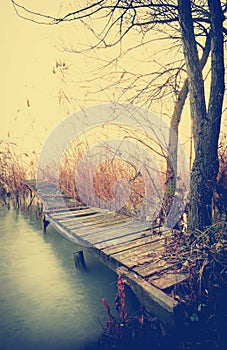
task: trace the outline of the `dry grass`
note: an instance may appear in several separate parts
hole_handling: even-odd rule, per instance
[[[33,152],[31,156],[26,153],[19,153],[16,143],[10,141],[6,141],[0,140],[0,202],[4,205],[10,206],[10,202],[15,208],[19,208],[24,200],[27,194],[26,188],[24,184],[24,180],[30,178],[35,178],[36,160],[36,154]]]
[[[96,160],[97,165],[93,169],[88,162],[85,161],[79,171],[79,181],[76,181],[75,174],[78,169],[78,164],[88,149],[88,145],[84,142],[79,145],[71,147],[67,150],[62,158],[60,168],[60,185],[63,192],[79,202],[83,202],[80,196],[80,192],[86,200],[85,203],[92,203],[95,196],[103,203],[111,203],[113,210],[119,211],[130,216],[135,216],[142,207],[146,193],[144,180],[140,170],[136,168],[133,164],[116,156],[111,159],[104,160],[97,155]],[[119,210],[118,205],[119,201],[124,200],[124,198],[128,198],[122,207]]]
[[[174,231],[172,237],[168,239],[163,257],[166,261],[174,264],[175,272],[185,273],[189,276],[187,280],[177,285],[171,290],[169,290],[170,295],[180,302],[181,306],[181,311],[184,316],[180,326],[182,329],[182,335],[188,342],[188,349],[193,349],[193,344],[202,344],[198,349],[202,349],[205,344],[214,348],[226,348],[227,341],[226,337],[227,307],[226,299],[227,287],[227,223],[221,222],[213,225],[202,232],[199,231],[183,233],[179,231]]]

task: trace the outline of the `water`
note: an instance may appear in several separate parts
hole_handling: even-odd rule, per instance
[[[101,330],[97,317],[104,325],[106,321],[106,313],[101,301],[102,296],[113,303],[116,291],[116,274],[110,270],[89,254],[85,255],[88,268],[86,272],[76,270],[73,261],[73,251],[79,250],[76,246],[61,237],[50,225],[45,236],[42,231],[40,222],[29,214],[23,214],[19,211],[3,209],[0,212],[0,343],[0,350],[53,350],[75,350],[80,349],[90,343],[96,342]],[[136,300],[130,295],[131,305]]]

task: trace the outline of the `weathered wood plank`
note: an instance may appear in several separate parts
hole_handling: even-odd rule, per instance
[[[155,252],[146,252],[142,253],[138,256],[132,256],[128,257],[124,256],[125,257],[118,256],[117,259],[119,261],[123,264],[131,269],[134,267],[140,266],[149,263],[153,263],[156,261],[157,257],[157,253]],[[160,252],[164,250],[162,249],[164,248],[160,247],[156,249],[160,251]],[[114,257],[116,256],[111,256]]]
[[[93,231],[90,233],[96,232],[99,228],[102,232],[103,230],[103,228],[108,229],[110,229],[117,226],[118,225],[120,226],[126,222],[125,220],[109,221],[108,220],[105,224],[101,222],[92,222],[94,221],[86,222],[81,220],[81,222],[75,223],[71,226],[72,225],[67,224],[67,227],[71,229],[72,231],[77,230],[75,231],[80,230],[82,236],[86,234],[88,230],[88,229]]]
[[[116,224],[116,229],[114,228],[100,228],[98,232],[98,230],[94,232],[94,228],[89,228],[89,229],[84,236],[90,237],[88,239],[94,240],[92,239],[97,239],[96,242],[101,241],[99,242],[103,241],[103,238],[107,239],[111,238],[120,237],[129,234],[139,232],[150,229],[150,225],[149,223],[135,222],[131,221],[123,224],[118,224],[118,227]]]
[[[133,247],[129,250],[122,252],[120,252],[113,254],[116,259],[121,258],[130,258],[142,256],[145,254],[148,254],[153,253],[156,257],[157,255],[157,249],[159,249],[161,247],[163,249],[165,243],[165,239],[163,238],[161,238],[161,239],[147,243],[141,246]]]
[[[94,225],[105,222],[107,225],[108,221],[110,222],[115,221],[116,223],[119,221],[123,222],[129,219],[127,217],[123,217],[112,214],[89,213],[85,216],[86,215],[79,215],[68,217],[63,217],[59,219],[58,220],[64,223],[68,223],[68,226],[72,226],[78,222],[79,221],[83,222],[87,224],[94,224]]]
[[[91,211],[92,215],[85,215],[87,216],[81,219],[83,220],[84,218],[85,222],[94,221],[98,221],[109,217],[110,218],[115,217],[114,213],[109,213],[111,214],[105,213],[94,212],[92,213]],[[76,218],[81,217],[76,215],[74,217]],[[60,220],[66,220],[64,219],[66,218],[62,219]]]
[[[50,222],[55,229],[65,238],[76,244],[84,247],[88,247],[92,249],[94,247],[89,242],[82,238],[78,235],[73,234],[70,230],[65,227],[64,227],[59,223],[54,220],[46,214],[46,217]]]
[[[167,273],[159,275],[154,275],[148,279],[148,282],[163,290],[178,284],[182,282],[188,278],[188,274],[179,273],[175,272],[170,272],[168,271]]]
[[[122,226],[119,227],[119,231],[118,229],[117,232],[115,228],[111,229],[105,228],[105,230],[97,233],[95,232],[92,234],[87,235],[83,235],[83,237],[84,237],[96,246],[100,243],[112,241],[117,239],[123,238],[127,240],[129,237],[127,236],[138,234],[145,229],[148,228],[146,225],[142,226],[143,225],[137,225],[135,226],[133,225],[129,227],[122,228]]]
[[[178,304],[177,301],[171,298],[166,294],[156,287],[152,285],[148,282],[136,274],[123,267],[118,267],[117,271],[122,277],[126,279],[129,285],[136,295],[140,301],[142,305],[150,311],[150,312],[158,317],[168,329],[175,330],[175,313],[177,312],[177,308]]]
[[[133,268],[134,271],[139,274],[144,278],[151,276],[153,274],[164,270],[167,269],[173,265],[171,264],[166,262],[165,260],[161,259],[157,259],[147,264],[142,264],[144,265],[138,266]]]
[[[131,249],[137,247],[142,246],[148,243],[157,241],[166,237],[167,234],[159,235],[155,234],[154,235],[152,231],[149,235],[148,232],[145,236],[145,237],[142,236],[135,239],[129,242],[126,242],[113,247],[110,247],[103,250],[105,254],[112,255],[116,253],[123,252]]]
[[[132,228],[134,225],[132,222],[128,223],[126,222],[117,224],[113,227],[114,226],[102,227],[95,227],[95,225],[91,226],[87,225],[85,221],[82,226],[71,229],[73,233],[78,234],[81,236],[86,237],[86,239],[91,241],[92,242],[96,242],[103,241],[103,237],[105,240],[105,237],[109,236],[111,238],[116,236],[120,236],[134,231],[133,230]],[[141,223],[136,223],[135,226],[135,230],[138,231],[142,230],[143,228]],[[145,225],[146,229],[149,225]]]
[[[58,212],[52,211],[54,212],[48,212],[52,217],[52,218],[56,220],[60,220],[65,218],[69,218],[84,216],[92,214],[93,215],[97,214],[97,212],[89,208],[84,208],[86,209],[75,210],[73,211],[69,210],[65,212]]]
[[[57,214],[63,214],[67,212],[71,212],[71,213],[75,211],[78,211],[84,209],[88,209],[88,207],[82,206],[77,206],[68,208],[63,207],[65,208],[51,209],[47,210],[44,212],[50,215]]]
[[[147,231],[142,231],[140,232],[136,232],[129,235],[126,235],[118,238],[118,237],[112,240],[106,241],[105,241],[98,243],[94,244],[95,247],[99,249],[104,249],[116,246],[117,245],[128,242],[130,242],[138,238],[139,236],[144,235],[145,235]]]
[[[122,225],[124,228],[124,233],[120,230],[116,233],[115,229],[110,229],[111,225],[110,227],[95,228],[97,229],[95,231],[93,225],[91,230],[88,235],[89,226],[85,225],[72,230],[67,227],[67,225],[61,224],[61,227],[67,229],[65,230],[70,230],[71,234],[80,237],[94,245],[94,247],[99,248],[107,247],[114,244],[117,244],[134,239],[139,237],[139,235],[145,235],[147,231],[144,232],[142,227],[139,224],[137,229],[135,229],[131,227],[129,231],[128,225],[123,224],[125,225],[120,224],[119,226],[122,230]],[[93,240],[91,232],[95,235],[98,231],[99,236],[94,238]],[[97,239],[102,241],[100,242],[95,243],[92,241],[97,241]],[[112,235],[107,237],[107,232]],[[136,232],[134,234],[134,231],[138,231]],[[116,228],[116,224],[115,227]]]
[[[81,233],[80,234],[84,235],[97,233],[100,232],[113,229],[113,226],[116,230],[123,225],[124,225],[131,221],[128,219],[122,219],[106,220],[104,225],[102,221],[93,221],[91,220],[87,221],[86,218],[80,218],[82,219],[77,222],[72,223],[72,225],[67,223],[67,227],[71,227],[69,228],[73,231],[76,231],[82,229]]]
[[[60,199],[60,201],[47,199],[45,199],[44,198],[43,203],[45,203],[45,207],[48,209],[49,208],[55,209],[53,208],[62,208],[64,204]]]
[[[94,221],[94,224],[102,222],[113,221],[118,222],[119,220],[122,221],[131,221],[131,218],[121,215],[123,216],[113,213],[104,213],[106,214],[101,214],[93,215],[93,216],[86,219],[85,220],[86,222],[90,221]]]
[[[51,215],[53,219],[54,219],[59,222],[66,224],[68,226],[72,224],[74,221],[75,225],[76,223],[80,223],[84,221],[85,222],[86,222],[91,219],[92,220],[96,220],[92,217],[96,215],[96,213],[94,212],[86,212],[82,211],[79,214],[77,210],[75,214],[71,214],[71,216],[70,218],[68,214],[66,218],[65,216],[58,217]]]
[[[38,190],[37,188],[37,184],[36,180],[27,180],[26,182],[25,180],[25,185],[36,194],[36,195],[42,202],[44,208],[44,212],[56,210],[64,210],[66,204],[69,207],[73,206],[77,204],[77,201],[74,200],[64,193],[62,193],[60,189],[55,185],[48,182],[38,182]]]
[[[102,222],[100,221],[96,221],[84,222],[83,225],[86,225],[87,229],[89,226],[89,230],[93,230],[92,234],[96,232],[100,227],[100,229],[104,228],[105,230],[115,228],[117,229],[117,226],[121,227],[121,226],[127,222],[127,220],[121,219],[123,220],[117,219],[119,220],[114,219],[116,220],[106,220]],[[76,228],[74,227],[76,226],[72,226],[72,229]]]
[[[71,231],[75,233],[75,235],[85,236],[101,232],[105,232],[113,230],[115,233],[116,231],[117,230],[113,229],[113,225],[107,226],[99,225],[95,223],[88,221],[87,220],[87,216],[83,215],[80,217],[79,215],[78,220],[74,219],[73,220],[74,224],[72,226],[67,222],[61,222],[59,219],[58,222],[63,226],[71,229]],[[126,227],[127,223],[128,222],[124,220],[122,221],[116,221],[114,225],[115,228],[120,227]]]
[[[112,217],[103,217],[103,219],[97,220],[93,222],[91,221],[89,222],[95,226],[99,225],[99,227],[105,226],[103,227],[105,227],[113,225],[118,225],[126,223],[128,223],[132,220],[126,217],[114,216]]]

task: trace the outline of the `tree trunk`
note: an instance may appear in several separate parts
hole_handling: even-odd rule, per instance
[[[221,31],[223,19],[223,16],[220,5],[220,0],[209,0],[208,3],[210,8],[211,22],[211,65],[212,67],[210,97],[208,111],[206,109],[204,86],[201,67],[199,60],[194,32],[191,9],[191,0],[178,0],[179,21],[181,28],[182,39],[188,75],[191,115],[193,123],[193,133],[195,153],[195,158],[191,174],[190,195],[189,222],[189,228],[192,230],[197,229],[202,230],[212,223],[212,199],[218,168],[217,148],[220,129],[220,124],[224,90],[223,89],[224,70],[223,53],[223,36]],[[222,75],[220,85],[219,83],[218,74]]]
[[[182,114],[188,94],[188,78],[186,78],[182,87],[180,91],[176,102],[175,103],[174,110],[171,118],[170,125],[170,130],[169,141],[167,162],[166,185],[165,195],[164,202],[164,211],[167,216],[173,201],[175,190],[176,185],[177,163],[177,150],[178,140],[179,126],[181,119]],[[211,45],[210,35],[208,32],[200,63],[202,71],[207,62],[209,56]]]
[[[174,110],[171,118],[170,125],[169,140],[167,160],[166,183],[165,187],[164,206],[163,204],[164,215],[167,217],[169,211],[173,202],[176,186],[177,162],[178,135],[179,125],[181,118],[182,113],[188,93],[188,79],[186,78],[177,99],[175,103]]]

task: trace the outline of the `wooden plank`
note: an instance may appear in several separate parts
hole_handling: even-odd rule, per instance
[[[124,256],[124,257],[119,256],[115,259],[117,260],[126,266],[131,269],[134,267],[140,266],[145,264],[148,263],[152,263],[156,261],[157,257],[157,253],[155,252],[147,252],[143,253],[139,254],[141,255],[128,257]],[[160,247],[156,249],[161,252],[161,249],[163,252],[163,247]],[[116,256],[111,256],[114,257]]]
[[[160,235],[154,234],[151,231],[151,234],[144,235],[146,236],[144,237],[140,237],[133,240],[129,242],[123,243],[116,246],[107,248],[103,250],[105,254],[111,255],[128,250],[129,250],[132,248],[138,247],[148,243],[157,241],[161,239],[167,235],[168,234],[164,235],[165,234]]]
[[[94,247],[87,241],[79,236],[72,234],[72,232],[66,228],[62,227],[61,224],[60,224],[47,215],[46,214],[46,219],[49,220],[53,227],[65,238],[69,240],[74,243],[83,247],[88,247],[91,249]]]
[[[88,215],[87,215],[81,218],[84,219],[86,222],[105,219],[107,217],[114,217],[114,213],[106,214],[105,213],[93,212],[89,213],[88,211]],[[74,215],[73,218],[79,218],[81,216],[79,212],[78,214],[80,215]],[[67,216],[66,218],[64,217],[65,218],[60,218],[61,221],[67,221]],[[72,215],[71,218],[72,220]],[[69,219],[68,221],[70,221]],[[91,214],[93,215],[90,215]]]
[[[75,214],[71,214],[71,217],[63,217],[65,216],[59,217],[54,216],[51,214],[49,214],[52,218],[54,220],[61,223],[66,225],[69,226],[76,225],[74,226],[79,225],[84,222],[89,221],[89,218],[91,218],[97,214],[94,212],[85,212],[81,210],[81,214],[77,211],[76,210]]]
[[[105,240],[99,243],[95,244],[91,238],[91,234],[89,237],[86,235],[81,234],[81,231],[77,230],[77,234],[68,228],[63,225],[59,223],[61,230],[65,231],[69,233],[71,237],[74,237],[75,241],[80,241],[90,246],[95,246],[93,247],[99,248],[100,245],[105,246],[111,243],[109,242],[112,241],[111,244],[113,244],[120,241],[118,240],[120,239],[127,240],[127,242],[130,238],[128,236],[129,232],[133,232],[134,236],[135,235],[139,233],[134,233],[135,231],[135,227],[133,224],[133,230],[132,227],[130,231],[129,231],[127,226],[127,235],[119,238],[120,237],[115,237],[115,236],[111,238],[109,236],[107,241]],[[153,264],[152,269],[149,265],[149,274],[150,276],[151,272],[153,273],[158,270],[159,271],[161,270],[162,264],[161,266],[159,261],[158,264]],[[115,233],[113,234],[116,235],[116,231],[111,229],[111,233]],[[147,266],[145,266],[144,272],[145,270],[147,276]],[[101,231],[102,235],[101,237],[103,240],[103,230]],[[140,230],[141,228],[141,224],[139,224]],[[83,234],[84,229],[84,227],[82,232]],[[119,234],[122,234],[122,230],[121,233]],[[164,267],[167,268],[167,266]],[[125,235],[125,230],[124,233]]]
[[[152,262],[133,268],[133,272],[134,271],[139,274],[144,278],[146,278],[152,275],[153,274],[164,270],[167,269],[173,265],[171,264],[166,262],[165,260],[161,259],[157,259]]]
[[[78,230],[82,231],[79,233],[83,235],[88,235],[113,229],[114,228],[116,232],[116,230],[123,225],[127,224],[131,220],[125,219],[120,219],[112,221],[101,222],[97,221],[87,221],[85,217],[85,219],[81,218],[81,220],[76,223],[75,221],[71,223],[66,224],[76,235]]]
[[[118,238],[130,236],[132,234],[139,233],[144,230],[149,228],[149,225],[143,224],[134,224],[132,225],[130,224],[125,226],[121,225],[120,225],[118,230],[116,230],[116,224],[113,229],[105,228],[103,230],[99,232],[95,232],[92,234],[86,234],[82,236],[88,240],[92,243],[97,244],[103,242],[110,241]]]
[[[51,209],[47,211],[46,212],[46,213],[51,215],[58,214],[63,214],[67,212],[71,212],[71,213],[75,211],[83,210],[84,209],[88,209],[88,207],[84,206],[77,206],[75,207],[66,208],[56,209]]]
[[[64,205],[68,205],[68,207],[74,206],[78,204],[77,201],[71,198],[60,190],[57,186],[48,182],[43,182],[42,184],[39,180],[39,194],[37,191],[37,185],[36,180],[28,181],[29,180],[25,181],[25,185],[34,193],[35,193],[37,197],[41,200],[44,207],[44,212],[50,211],[52,210],[53,211],[65,209]],[[58,199],[62,199],[59,202]]]
[[[127,280],[129,285],[140,301],[142,305],[146,308],[153,314],[157,316],[168,329],[175,330],[176,325],[175,322],[175,316],[177,312],[177,308],[178,304],[177,301],[170,297],[162,291],[145,280],[136,274],[123,267],[117,268],[117,273]]]
[[[94,221],[86,222],[82,223],[82,225],[86,225],[86,228],[92,229],[95,234],[100,227],[100,229],[104,228],[105,230],[109,229],[114,228],[117,230],[117,226],[121,226],[126,223],[126,220],[122,220],[118,219],[119,220],[114,219],[116,220],[109,220],[101,222],[97,221],[96,222]],[[73,226],[70,226],[70,228],[74,229],[77,227]]]
[[[56,209],[60,209],[64,208],[64,204],[61,202],[55,202],[51,203],[48,201],[49,202],[44,202],[43,200],[44,212],[51,210],[50,209],[54,210]]]
[[[119,224],[116,228],[101,228],[94,232],[94,229],[88,228],[90,229],[86,232],[85,236],[91,236],[93,240],[94,239],[97,239],[97,243],[100,239],[100,242],[103,241],[103,237],[106,241],[106,239],[110,239],[113,237],[120,237],[123,235],[125,235],[142,231],[151,229],[150,228],[150,224],[149,223],[137,222],[130,221],[123,224]]]
[[[79,212],[80,211],[76,211],[75,213],[64,215],[66,216],[60,215],[62,216],[55,216],[51,215],[55,220],[60,222],[63,223],[68,224],[70,225],[74,220],[76,224],[77,220],[79,222],[83,220],[84,220],[84,222],[91,220],[95,220],[96,215],[100,215],[96,213],[89,211],[82,210]]]
[[[175,272],[169,272],[169,271],[165,273],[160,275],[154,275],[148,279],[148,282],[163,290],[178,284],[182,282],[188,278],[188,274],[179,273]]]
[[[55,199],[52,200],[52,201],[49,199],[43,199],[43,203],[45,203],[45,206],[48,208],[62,208],[64,206],[64,202],[60,201],[58,201]]]
[[[77,209],[76,207],[74,210],[71,210],[67,209],[67,211],[54,212],[49,212],[49,215],[53,216],[51,217],[57,220],[63,219],[69,217],[69,218],[74,217],[76,217],[92,213],[93,214],[100,214],[100,213],[92,209],[88,208],[84,207],[86,208]]]
[[[116,228],[117,226],[121,226],[126,225],[126,221],[124,220],[118,220],[114,222],[114,225],[107,225],[103,225],[100,221],[99,225],[95,220],[91,221],[87,220],[87,216],[82,215],[81,217],[78,217],[78,222],[75,218],[68,222],[63,222],[59,220],[58,222],[63,226],[75,233],[75,235],[85,236],[86,235],[93,234],[99,232],[105,232],[109,230],[113,229],[113,226]]]
[[[76,223],[77,219],[78,221],[80,220],[86,223],[94,222],[94,224],[99,223],[106,221],[116,221],[120,219],[121,221],[129,219],[126,217],[120,216],[113,213],[105,214],[101,213],[89,213],[86,215],[73,215],[65,217],[58,218],[57,220],[63,222],[67,223],[68,221],[68,225],[72,226],[74,221]]]
[[[137,223],[137,226],[129,224],[118,224],[119,228],[116,233],[116,226],[114,226],[114,230],[111,226],[109,227],[99,227],[94,230],[94,228],[92,225],[92,229],[85,225],[75,229],[71,229],[66,226],[68,225],[61,224],[61,227],[67,230],[70,230],[70,233],[82,238],[92,244],[97,248],[106,247],[114,244],[118,244],[126,241],[130,241],[132,239],[138,238],[140,234],[145,235],[148,231],[143,232],[144,228],[141,225],[141,223]],[[98,237],[92,238],[92,232],[94,236],[95,235],[99,235]],[[146,229],[150,225],[144,224]],[[107,233],[110,234],[107,239]],[[124,228],[124,232],[122,232],[123,230]],[[101,240],[101,242],[98,241]],[[97,242],[97,244],[94,243]]]
[[[60,192],[60,194],[58,193],[52,193],[50,194],[46,194],[42,195],[42,200],[46,202],[50,201],[49,202],[51,203],[55,201],[56,201],[60,200],[59,201],[64,203],[65,204],[73,204],[74,202],[74,200],[73,200],[68,197],[63,196]]]
[[[132,227],[135,226],[133,222],[128,223],[126,222],[117,224],[113,227],[114,226],[104,227],[100,227],[90,226],[85,223],[84,221],[83,226],[71,229],[73,233],[86,237],[86,239],[91,240],[95,238],[96,243],[97,242],[101,239],[101,240],[108,235],[112,236],[117,235],[121,235],[121,233],[124,229],[124,234],[130,230],[132,231]],[[135,230],[139,227],[141,227],[141,223],[136,223]],[[79,233],[76,231],[79,230]],[[94,236],[93,237],[93,238],[90,237]],[[148,226],[147,224],[146,227]]]
[[[90,221],[91,222],[83,222],[81,219],[81,222],[76,223],[78,224],[67,224],[66,226],[71,230],[75,232],[75,231],[79,230],[81,235],[83,236],[87,233],[88,229],[91,230],[93,231],[91,232],[97,232],[100,228],[103,232],[103,228],[105,228],[105,230],[113,228],[117,228],[117,225],[121,225],[125,223],[125,220],[121,220],[113,221],[112,222],[108,221],[106,223]]]
[[[136,232],[129,235],[126,235],[118,238],[118,237],[112,240],[108,241],[106,241],[94,244],[95,247],[101,250],[102,249],[110,248],[123,243],[130,242],[136,239],[141,235],[147,234],[145,233],[148,231],[143,231],[141,232]]]
[[[123,221],[131,221],[131,219],[129,217],[125,216],[122,215],[122,216],[115,213],[98,213],[98,214],[90,216],[91,217],[84,218],[84,220],[85,222],[94,221],[95,225],[97,223],[105,222],[106,223],[109,221],[116,221],[114,222]]]
[[[91,224],[102,226],[106,226],[122,224],[126,223],[131,221],[132,220],[127,217],[123,217],[117,216],[110,217],[104,217],[95,221],[94,222],[90,221]]]
[[[150,242],[141,246],[142,245],[130,248],[132,249],[123,252],[119,252],[114,254],[111,254],[117,259],[121,257],[122,258],[129,258],[138,257],[142,255],[147,254],[154,253],[156,257],[157,255],[157,249],[161,247],[163,249],[165,244],[165,240],[164,238],[158,239],[160,240]]]

